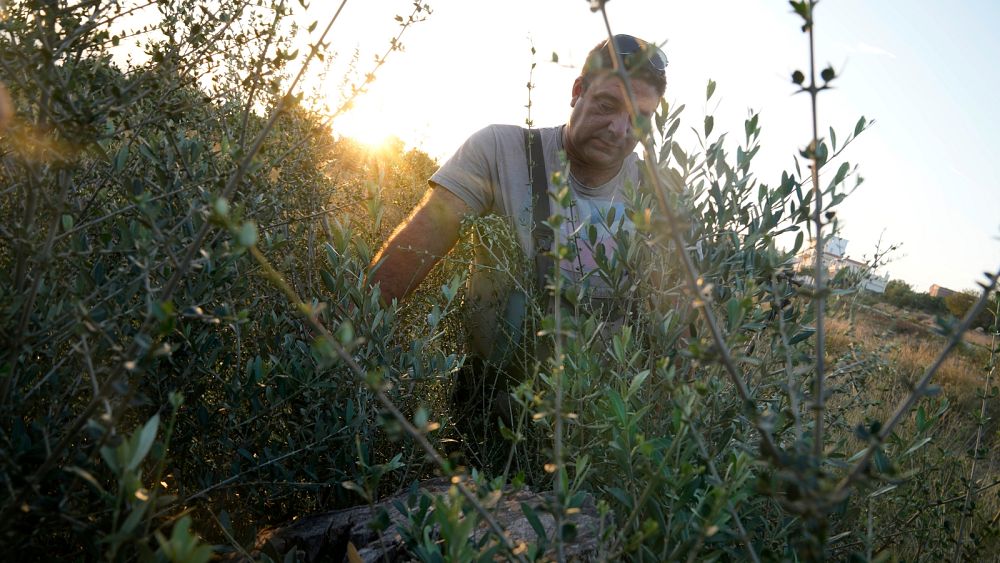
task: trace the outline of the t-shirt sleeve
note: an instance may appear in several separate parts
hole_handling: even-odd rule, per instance
[[[495,130],[491,126],[480,130],[469,137],[461,147],[432,175],[429,181],[448,190],[460,198],[473,209],[475,213],[481,215],[489,211],[494,207],[496,186],[498,185],[498,175],[496,162],[497,142]]]

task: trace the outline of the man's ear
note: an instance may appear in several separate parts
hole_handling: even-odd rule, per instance
[[[576,78],[573,84],[572,91],[572,96],[570,104],[571,107],[575,107],[576,103],[583,93],[584,89],[583,81],[583,77],[581,76]]]

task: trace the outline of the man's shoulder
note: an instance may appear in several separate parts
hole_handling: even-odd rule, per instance
[[[523,136],[523,128],[515,125],[503,124],[490,124],[478,130],[470,135],[465,144],[467,146],[474,146],[483,149],[491,150],[495,148],[500,149],[504,149],[514,143],[520,143]]]
[[[522,144],[526,128],[522,126],[509,124],[491,124],[484,127],[473,135],[475,136],[486,135],[490,135],[501,141],[516,141]],[[544,136],[555,135],[561,130],[561,126],[550,126],[546,127],[532,128],[537,130]]]
[[[527,128],[521,126],[508,124],[491,124],[480,131],[477,135],[489,135],[490,140],[495,143],[499,152],[511,155],[524,153]],[[551,151],[561,150],[561,134],[562,126],[549,126],[545,127],[531,128],[539,133],[543,145],[547,154]]]
[[[516,125],[506,124],[489,124],[477,133],[477,135],[487,135],[493,139],[499,146],[508,146],[513,143],[523,143],[524,128]]]
[[[502,134],[523,133],[524,128],[520,126],[511,124],[505,124],[496,123],[488,125],[483,129],[491,130],[498,134]]]
[[[489,124],[470,136],[470,141],[488,150],[502,161],[523,153],[524,149],[525,129],[517,125],[505,124]]]
[[[526,133],[527,129],[521,126],[508,124],[490,124],[480,129],[471,135],[463,146],[463,151],[480,155],[485,161],[492,162],[502,167],[510,165],[524,167]],[[560,137],[561,126],[536,128],[540,133],[544,149],[547,156],[547,161],[557,162],[556,157],[549,157],[550,153],[554,155],[561,147]]]

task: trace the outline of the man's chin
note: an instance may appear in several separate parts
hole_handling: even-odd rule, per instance
[[[598,148],[598,145],[594,145],[594,149],[589,152],[590,162],[593,166],[605,168],[620,166],[624,158],[618,149],[609,150]]]
[[[621,152],[621,147],[615,144],[609,143],[599,139],[592,139],[591,143],[590,143],[594,150],[598,151],[602,154],[608,155],[609,154],[617,154]]]

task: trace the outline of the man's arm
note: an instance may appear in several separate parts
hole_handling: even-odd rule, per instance
[[[462,219],[474,211],[460,198],[444,188],[432,187],[425,194],[422,200],[408,218],[394,231],[372,262],[377,268],[369,280],[370,286],[381,286],[381,299],[386,303],[405,297],[419,285],[431,269],[454,245],[458,238]]]

